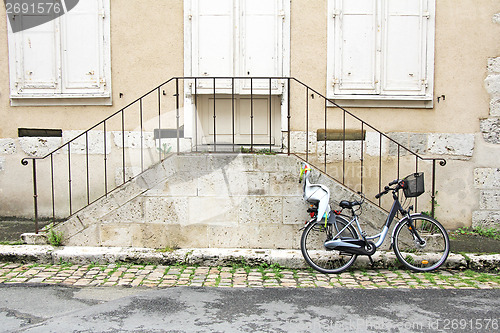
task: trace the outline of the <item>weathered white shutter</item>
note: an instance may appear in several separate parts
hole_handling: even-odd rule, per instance
[[[426,83],[427,25],[428,25],[429,15],[427,4],[427,0],[384,0],[382,32],[383,30],[382,45],[381,94],[390,95],[421,95],[425,93]]]
[[[57,20],[53,20],[29,29],[23,30],[13,34],[15,49],[15,81],[13,85],[11,83],[11,95],[15,96],[19,94],[39,94],[56,93],[59,89],[59,42],[56,33],[58,27]],[[34,15],[29,16],[25,15],[21,20],[21,16],[16,16],[15,24],[28,23],[32,20],[39,21],[39,17]]]
[[[192,53],[193,65],[193,76],[228,77],[233,76],[233,49],[234,47],[233,0],[215,0],[211,1],[201,0],[194,0],[192,8],[193,12],[192,16],[193,38]],[[219,80],[216,82],[218,88],[226,88],[230,87],[230,80],[223,81]],[[199,87],[212,87],[212,82],[200,80]]]
[[[274,0],[243,0],[241,8],[241,54],[240,75],[252,77],[274,77],[282,75],[282,36],[283,16],[282,1]],[[255,80],[252,87],[257,90],[269,90],[269,82],[266,80]],[[248,79],[243,86],[245,90],[249,90],[251,86]],[[272,81],[273,87],[276,90],[276,81]]]
[[[335,94],[374,94],[378,93],[376,64],[377,60],[377,1],[371,0],[336,0],[333,14],[335,22],[335,68],[333,81],[334,87]]]
[[[104,90],[105,83],[104,64],[104,38],[102,38],[104,12],[101,0],[86,0],[80,2],[70,11],[61,17],[62,72],[63,88],[63,93],[89,94],[98,93]]]

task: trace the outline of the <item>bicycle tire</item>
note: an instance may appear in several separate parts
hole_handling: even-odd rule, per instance
[[[393,242],[393,246],[396,256],[401,263],[411,270],[419,272],[428,272],[439,268],[447,259],[450,249],[450,244],[448,235],[444,227],[436,220],[424,214],[415,214],[411,216],[415,229],[426,243],[422,245],[415,239],[409,225],[407,216],[401,220],[395,228]]]
[[[336,216],[335,222],[329,223],[325,229],[324,222],[311,222],[303,231],[301,239],[301,251],[306,262],[314,269],[324,274],[340,273],[346,270],[355,262],[357,255],[353,254],[342,253],[334,250],[326,250],[324,246],[324,242],[333,238],[338,232],[333,233],[333,228],[336,227],[338,231],[342,230],[349,222],[342,216]],[[338,237],[359,238],[355,229],[351,224]]]

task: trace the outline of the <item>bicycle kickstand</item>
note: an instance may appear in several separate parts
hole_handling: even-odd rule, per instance
[[[372,268],[374,266],[374,262],[371,255],[367,257],[369,258]]]

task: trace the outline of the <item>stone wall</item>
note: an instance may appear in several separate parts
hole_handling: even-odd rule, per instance
[[[475,187],[480,191],[479,204],[479,209],[473,212],[472,225],[475,227],[489,228],[493,227],[500,230],[500,168],[476,168],[474,171],[474,179]]]
[[[302,197],[302,186],[298,182],[300,160],[293,156],[244,154],[236,155],[212,154],[195,154],[191,155],[172,155],[162,163],[143,173],[111,194],[81,211],[59,226],[58,230],[64,233],[66,245],[101,246],[127,246],[160,248],[168,246],[175,247],[298,248],[302,228],[308,217],[307,206]],[[336,203],[343,199],[352,198],[355,194],[314,169],[313,180],[329,186],[332,194],[331,202]],[[378,221],[379,227],[384,221],[384,212],[367,202],[362,218],[369,223],[362,224],[367,231],[373,232],[372,221]]]
[[[500,161],[498,157],[500,153],[500,57],[493,57],[488,59],[487,64],[487,76],[485,80],[485,86],[490,98],[489,116],[480,120],[480,128],[482,136],[488,147],[497,157],[493,159],[493,163],[489,163],[482,161],[481,165],[490,164],[490,167],[479,167],[474,169],[474,186],[479,192],[479,204],[478,209],[473,212],[472,223],[472,227],[493,228],[500,230]],[[500,13],[493,16],[493,23],[500,24]]]

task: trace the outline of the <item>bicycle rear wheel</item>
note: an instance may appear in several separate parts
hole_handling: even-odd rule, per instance
[[[346,219],[337,215],[335,221],[330,223],[325,227],[324,222],[311,222],[304,230],[301,239],[301,250],[304,258],[309,265],[316,270],[322,273],[328,274],[333,273],[339,273],[350,267],[356,259],[358,255],[344,253],[334,250],[327,250],[324,246],[325,241],[330,240],[349,223]],[[356,231],[350,224],[338,237],[359,238]]]
[[[403,219],[396,227],[393,241],[394,251],[399,261],[405,265],[409,269],[420,272],[426,272],[434,270],[441,266],[447,258],[449,253],[450,247],[448,234],[442,225],[434,219],[426,215],[420,214],[411,215],[413,226],[424,242],[422,245],[415,236],[411,229],[408,218]]]

